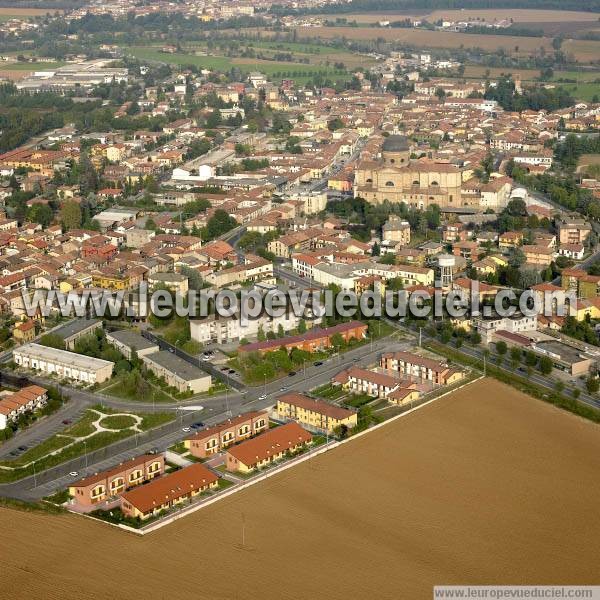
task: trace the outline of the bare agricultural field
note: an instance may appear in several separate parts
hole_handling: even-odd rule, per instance
[[[594,516],[600,503],[600,427],[525,395],[494,380],[481,380],[385,427],[280,474],[142,538],[72,515],[43,515],[0,509],[0,551],[3,573],[2,596],[14,600],[36,597],[52,600],[66,597],[119,600],[134,597],[207,600],[258,598],[269,600],[396,598],[431,599],[433,584],[490,584],[598,584],[599,577],[595,566],[600,549],[600,521]],[[245,546],[241,545],[243,521],[245,525]]]
[[[11,17],[38,16],[42,16],[48,14],[53,14],[56,12],[62,13],[62,10],[46,9],[27,8],[11,7],[0,7],[0,15],[10,15]]]
[[[494,35],[480,35],[398,28],[350,27],[315,27],[313,28],[296,28],[299,37],[305,36],[328,39],[345,37],[350,40],[374,40],[381,38],[390,41],[431,48],[472,48],[476,47],[492,51],[502,48],[510,53],[518,55],[528,55],[538,53],[542,47],[551,52],[551,40],[546,38]]]
[[[593,12],[552,10],[520,9],[507,9],[476,9],[454,10],[437,10],[426,16],[429,21],[435,21],[441,19],[456,21],[461,21],[477,19],[492,22],[496,20],[512,19],[516,23],[527,23],[532,24],[536,23],[561,22],[598,22],[598,14]]]
[[[568,54],[573,54],[578,62],[589,62],[600,63],[600,41],[594,40],[580,40],[568,39],[563,42],[562,50]]]

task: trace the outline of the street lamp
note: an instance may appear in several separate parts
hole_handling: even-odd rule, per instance
[[[85,467],[87,470],[88,466],[88,462],[87,447],[87,442],[85,439],[83,442],[84,446],[85,462]]]

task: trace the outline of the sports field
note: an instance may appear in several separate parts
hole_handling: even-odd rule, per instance
[[[272,478],[142,538],[75,516],[39,515],[0,509],[0,553],[4,577],[1,596],[13,599],[40,597],[50,600],[68,597],[92,599],[164,598],[302,600],[311,598],[346,599],[430,599],[432,584],[490,583],[599,584],[597,558],[600,552],[600,521],[595,517],[600,501],[600,430],[598,426],[529,397],[493,380],[483,380],[363,437]],[[242,522],[245,526],[245,544],[242,548]]]

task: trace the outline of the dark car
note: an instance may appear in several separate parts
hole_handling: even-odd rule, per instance
[[[224,366],[226,367],[221,367],[221,371],[226,372],[229,370],[229,367]]]
[[[21,453],[17,450],[14,450],[9,453],[9,456],[15,457],[19,455]]]
[[[72,420],[68,419],[66,419],[62,421],[63,426],[64,425],[68,425],[72,424]]]
[[[321,361],[317,361],[313,363],[315,367],[322,366],[323,364],[323,362]]]
[[[193,429],[199,429],[205,426],[203,422],[197,422],[191,425],[192,430]]]
[[[22,446],[18,447],[18,449],[20,452],[25,452],[28,448],[27,446]]]
[[[294,371],[290,371],[288,374],[289,377],[292,377],[296,375],[297,373]]]
[[[229,369],[228,372],[230,374],[235,374],[236,372],[235,370],[231,369]]]

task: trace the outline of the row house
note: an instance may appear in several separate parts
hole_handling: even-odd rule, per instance
[[[268,411],[255,411],[242,414],[237,417],[199,431],[184,440],[184,445],[194,457],[202,459],[222,451],[231,445],[259,434],[269,428]]]
[[[19,416],[28,412],[32,412],[46,405],[47,401],[47,390],[37,385],[31,385],[23,388],[18,391],[6,396],[0,398],[0,430],[6,429],[9,422],[13,422],[17,420]]]
[[[72,483],[69,487],[69,493],[72,497],[72,503],[76,506],[82,508],[92,507],[111,498],[115,497],[132,488],[145,483],[163,474],[165,467],[164,456],[160,454],[146,454],[121,463],[111,469],[96,473]]]
[[[399,373],[401,377],[411,380],[428,381],[438,385],[448,385],[460,380],[464,376],[463,372],[452,369],[445,363],[432,359],[426,358],[410,352],[398,351],[400,352],[386,353],[381,356],[380,363],[381,368],[389,372],[395,372]]]

